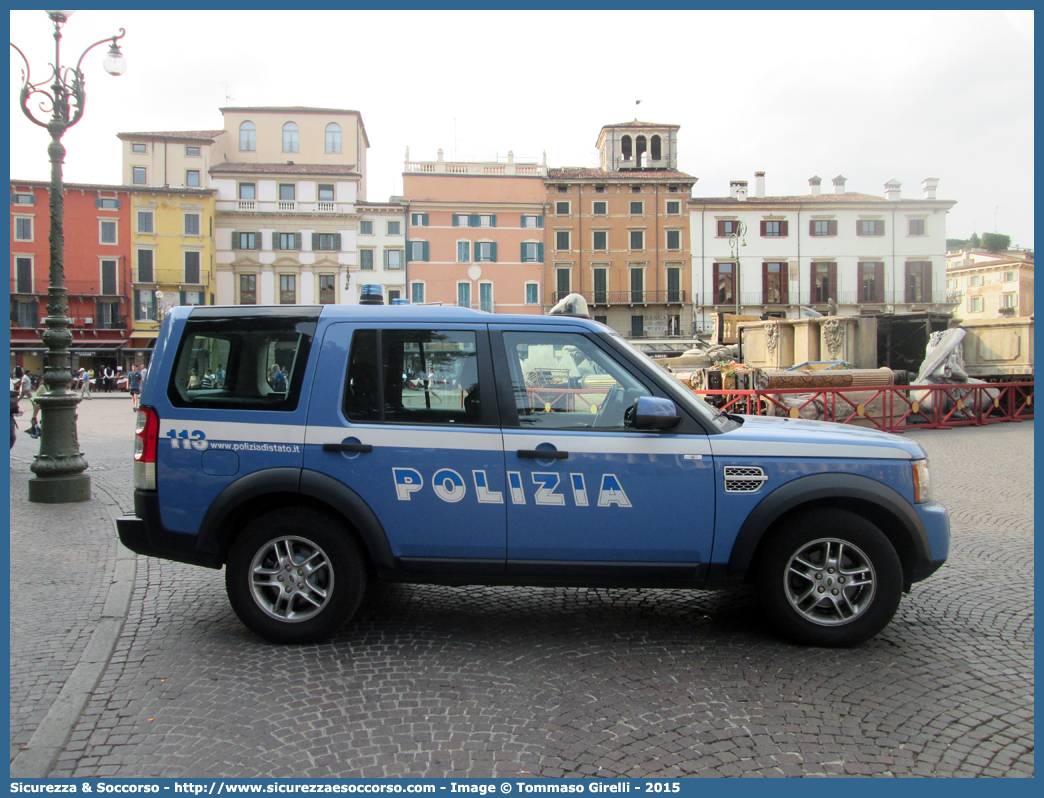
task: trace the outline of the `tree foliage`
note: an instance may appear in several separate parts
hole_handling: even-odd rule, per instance
[[[994,253],[1009,250],[1011,239],[1010,235],[994,233],[984,233],[982,237],[982,246],[989,252]]]

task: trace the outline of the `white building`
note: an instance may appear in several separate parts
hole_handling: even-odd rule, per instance
[[[834,177],[832,194],[821,193],[821,177],[810,178],[808,195],[766,196],[765,172],[756,172],[754,194],[750,196],[746,180],[731,181],[729,197],[689,199],[696,327],[708,329],[712,312],[788,318],[799,318],[801,305],[825,312],[836,302],[838,315],[917,311],[949,311],[956,299],[946,291],[945,217],[955,201],[936,199],[937,178],[923,180],[921,199],[902,199],[900,184],[894,180],[886,184],[884,197],[847,191],[844,176]]]
[[[367,202],[358,204],[358,237],[355,245],[358,251],[357,266],[352,268],[349,285],[349,304],[358,303],[361,286],[367,284],[381,284],[385,305],[397,298],[407,298],[405,289],[407,228],[404,202],[392,201],[387,203]]]

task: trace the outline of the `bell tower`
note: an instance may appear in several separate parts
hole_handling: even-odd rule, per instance
[[[596,143],[599,153],[601,169],[608,171],[647,170],[677,169],[677,133],[679,125],[642,122],[636,119],[634,121],[603,126]]]

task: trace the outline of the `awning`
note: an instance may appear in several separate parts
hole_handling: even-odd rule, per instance
[[[69,347],[70,353],[82,356],[89,356],[95,353],[108,354],[114,353],[122,348],[128,343],[128,339],[111,340],[81,341],[73,341]],[[10,340],[10,352],[38,352],[42,354],[48,352],[48,347],[40,340],[31,341],[21,340]]]

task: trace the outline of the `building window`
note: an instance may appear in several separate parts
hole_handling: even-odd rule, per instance
[[[608,269],[604,268],[593,268],[593,302],[596,304],[607,304],[607,289]]]
[[[767,304],[788,304],[788,268],[786,263],[778,262],[766,262],[763,266],[763,302]]]
[[[470,241],[457,241],[457,262],[462,263],[470,262]]]
[[[190,291],[182,290],[180,293],[180,305],[185,306],[205,305],[204,291]]]
[[[594,201],[592,204],[592,215],[599,216],[607,216],[607,201]]]
[[[401,295],[400,290],[391,288],[388,288],[387,293],[387,301],[389,305],[395,304],[395,300],[399,299]]]
[[[982,286],[984,283],[984,279],[983,275],[972,275],[967,278],[967,286]]]
[[[1003,272],[1002,282],[1015,282],[1015,272]]]
[[[194,285],[201,284],[201,270],[200,266],[201,262],[200,251],[184,251],[184,283]]]
[[[497,249],[496,242],[475,242],[475,262],[495,262],[497,259]]]
[[[717,237],[729,237],[737,233],[739,223],[738,220],[717,220]]]
[[[384,265],[386,270],[398,270],[402,269],[402,250],[396,249],[386,250],[384,252]]]
[[[730,304],[734,302],[735,294],[734,263],[713,263],[713,295],[715,304]]]
[[[453,214],[453,226],[464,227],[470,226],[469,223],[470,216],[467,214]]]
[[[297,124],[292,122],[286,122],[282,129],[282,151],[286,153],[299,152],[299,130]]]
[[[604,325],[608,326],[608,317],[604,315],[595,315],[593,318],[594,321]]]
[[[320,251],[340,251],[341,247],[340,234],[320,233],[312,233],[313,241],[313,250]]]
[[[279,274],[280,289],[279,304],[296,304],[296,275],[290,274]]]
[[[336,275],[330,274],[319,274],[319,304],[334,304],[336,300]]]
[[[342,148],[341,129],[339,125],[335,123],[329,123],[325,129],[325,149],[326,153],[342,153]]]
[[[810,236],[837,236],[837,220],[812,220],[810,223],[810,228],[809,232]]]
[[[570,248],[570,231],[556,231],[555,236],[555,247],[557,251],[568,251]]]
[[[135,319],[141,321],[149,320],[154,322],[157,317],[157,298],[153,290],[147,289],[139,289],[134,291],[135,301]]]
[[[254,123],[245,120],[240,126],[239,133],[239,151],[256,151],[256,129]]]
[[[369,271],[374,269],[374,250],[370,249],[359,249],[360,261],[360,270],[365,270]]]
[[[906,303],[923,303],[931,301],[931,261],[906,261]]]
[[[644,250],[644,230],[631,230],[629,233],[629,248],[632,250]]]
[[[38,303],[35,300],[31,301],[13,301],[12,319],[16,327],[23,328],[34,328],[38,326]]]
[[[668,250],[680,250],[681,246],[681,230],[668,230],[666,233],[666,244]]]
[[[596,194],[597,193],[605,193],[606,189],[607,188],[603,185],[596,185],[594,189]]]
[[[296,184],[279,184],[278,189],[278,199],[281,201],[295,201],[296,197]]]
[[[200,170],[187,170],[186,175],[186,187],[200,187]]]
[[[495,215],[486,215],[478,215],[478,227],[496,227],[497,225]]]
[[[423,304],[425,301],[425,284],[422,282],[413,282],[411,285],[411,302],[414,304]]]
[[[184,231],[186,235],[200,235],[200,215],[193,213],[186,213],[184,216]]]
[[[387,221],[387,235],[401,235],[401,222],[396,220],[394,221]]]
[[[429,242],[425,241],[410,241],[408,245],[408,261],[420,261],[427,262],[429,259]]]
[[[256,187],[254,183],[240,183],[238,187],[238,198],[241,200],[256,200]]]
[[[570,211],[570,201],[557,201],[555,204],[555,209],[556,215],[569,215]]]
[[[287,250],[291,251],[299,249],[298,240],[298,234],[291,232],[280,232],[275,235],[276,248],[280,250]]]
[[[644,215],[644,202],[640,201],[631,201],[629,204],[629,211],[631,215]]]
[[[836,262],[818,262],[811,265],[812,302],[816,304],[824,304],[831,300],[836,301],[837,282],[836,273]]]
[[[680,201],[667,201],[666,206],[668,215],[680,215]]]
[[[642,190],[640,185],[632,185],[631,188],[631,192],[634,193],[641,193],[641,189]]]
[[[147,153],[147,144],[143,143],[132,143],[131,147],[133,153]]]
[[[457,305],[466,308],[471,308],[471,287],[470,283],[457,283]]]
[[[630,291],[630,302],[644,302],[644,270],[639,267],[629,269]]]
[[[521,245],[521,256],[522,262],[543,262],[543,245],[539,242],[523,242]]]
[[[922,236],[926,234],[925,219],[909,219],[909,230],[908,234],[911,236]]]
[[[15,217],[14,221],[15,223],[14,237],[16,241],[33,241],[33,219],[30,217]],[[104,227],[102,227],[102,243],[115,243],[115,241],[109,242],[104,242]],[[115,221],[110,223],[115,225]]]
[[[1001,308],[1016,308],[1018,305],[1018,295],[1014,293],[1004,293],[1002,295]]]
[[[762,237],[784,237],[788,236],[788,222],[784,220],[764,220],[760,222],[761,230]]]
[[[137,211],[137,227],[138,233],[145,233],[150,234],[154,233],[154,215],[152,211]]]
[[[534,304],[539,304],[539,297],[538,295],[539,287],[538,283],[525,283],[525,304],[536,305]]]
[[[186,157],[196,157],[200,156],[200,147],[196,146],[186,146]]]
[[[100,329],[122,329],[124,326],[120,317],[120,302],[114,302],[98,301],[96,306],[97,308],[97,327]]]
[[[608,231],[600,230],[592,232],[592,248],[597,251],[607,251],[607,239]]]
[[[146,167],[132,167],[132,180],[133,184],[142,185],[146,184]]]
[[[318,184],[318,202],[335,202],[335,190],[333,184]]]
[[[667,301],[671,303],[678,303],[682,301],[682,297],[680,285],[681,281],[681,269],[678,267],[669,267],[667,270]],[[678,334],[676,329],[673,334]]]
[[[490,282],[481,282],[479,285],[479,309],[486,313],[494,313],[493,290],[493,284]]]
[[[523,215],[521,218],[522,226],[523,228],[534,229],[543,227],[543,217],[539,215]]]
[[[361,235],[373,235],[373,222],[370,220],[360,220],[359,233]]]
[[[118,209],[122,206],[120,200],[115,198],[98,198],[95,203],[97,208],[106,209]]]
[[[137,251],[137,282],[144,283],[150,283],[154,282],[153,258],[153,251],[148,249],[141,249]]]
[[[117,244],[117,224],[115,220],[101,220],[99,223],[100,230],[99,237],[100,244]]]
[[[858,301],[862,303],[884,303],[884,262],[858,262],[859,279],[858,288]]]
[[[108,296],[113,296],[118,294],[117,281],[117,260],[101,260],[101,295]]]
[[[16,257],[16,280],[15,293],[20,294],[27,294],[34,293],[33,288],[32,271],[33,259],[25,257]]]
[[[424,227],[428,226],[428,214],[424,213],[412,213],[410,219],[411,226],[416,227]]]
[[[35,205],[35,195],[31,194],[13,194],[11,198],[11,203],[16,204]]]
[[[567,193],[569,189],[568,185],[558,185],[557,188],[557,192],[560,193]]]
[[[969,312],[982,312],[984,304],[982,296],[969,297]]]
[[[556,271],[556,293],[553,301],[559,301],[571,292],[571,280],[570,269],[566,268],[558,268]]]
[[[258,233],[254,232],[241,232],[233,234],[234,249],[251,250],[260,249],[260,238]]]
[[[884,236],[884,220],[875,220],[861,219],[857,221],[857,236]]]
[[[644,315],[631,315],[631,320],[630,337],[644,337]]]
[[[256,304],[256,275],[252,274],[244,274],[240,276],[240,304],[249,305]]]

